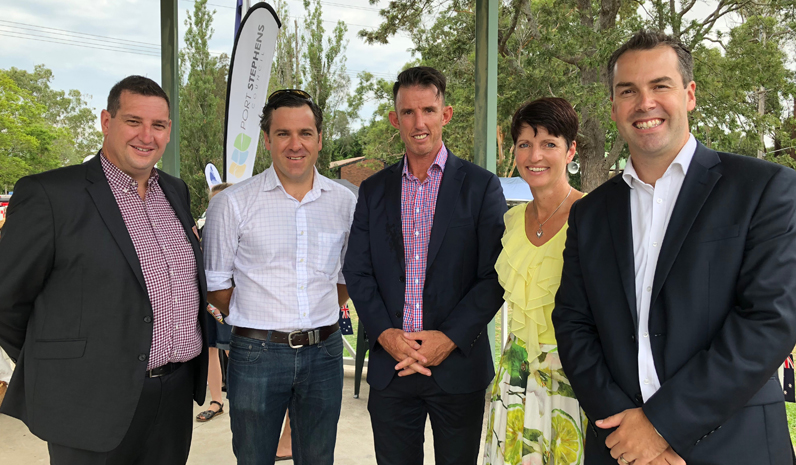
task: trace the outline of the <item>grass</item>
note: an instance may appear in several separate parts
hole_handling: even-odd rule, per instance
[[[786,402],[786,408],[789,428],[791,441],[794,444],[796,444],[796,404],[788,402]]]

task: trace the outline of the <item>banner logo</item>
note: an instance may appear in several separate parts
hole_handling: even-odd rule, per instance
[[[281,23],[272,7],[266,3],[262,2],[256,4],[249,9],[239,27],[231,59],[228,83],[224,151],[225,182],[236,183],[251,177],[256,156],[260,129],[258,116],[264,107],[267,93],[277,36],[281,27]]]

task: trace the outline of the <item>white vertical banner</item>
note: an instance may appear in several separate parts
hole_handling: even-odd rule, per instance
[[[281,27],[281,23],[274,9],[267,3],[261,2],[252,6],[246,13],[238,29],[231,58],[228,82],[226,109],[226,121],[224,137],[224,173],[226,182],[235,183],[251,177],[259,139],[259,119],[266,100],[277,36]]]

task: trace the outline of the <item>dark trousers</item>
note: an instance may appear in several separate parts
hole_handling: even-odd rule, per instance
[[[182,365],[173,373],[161,377],[145,379],[141,395],[129,429],[119,446],[110,452],[95,452],[48,443],[51,465],[182,465],[186,463],[190,449],[193,421],[194,363],[189,362]]]
[[[422,465],[424,458],[423,446],[426,417],[430,418],[434,439],[435,460],[437,465],[464,465],[477,463],[485,403],[485,390],[464,394],[449,394],[443,391],[432,378],[417,373],[403,378],[396,376],[384,390],[370,389],[368,404],[373,431],[376,457],[379,465]]]

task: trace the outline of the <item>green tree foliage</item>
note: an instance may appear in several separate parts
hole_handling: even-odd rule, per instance
[[[30,72],[12,67],[6,73],[16,84],[20,88],[28,91],[34,100],[44,106],[44,111],[42,115],[47,122],[54,127],[64,129],[52,143],[52,148],[64,165],[79,163],[87,156],[95,154],[102,145],[103,138],[102,134],[95,125],[97,118],[94,109],[88,107],[87,99],[92,98],[74,89],[67,92],[60,90],[53,89],[50,85],[54,77],[53,72],[40,63]]]
[[[7,71],[0,69],[0,191],[8,192],[20,177],[56,168],[63,165],[57,145],[58,142],[71,140],[71,135],[65,127],[55,127],[48,118],[48,109],[29,91],[19,86]]]
[[[205,166],[210,162],[223,171],[223,141],[227,79],[229,71],[229,60],[227,55],[223,54],[219,57],[210,55],[208,43],[214,32],[212,25],[214,11],[207,9],[207,0],[198,0],[194,5],[193,15],[189,12],[186,20],[185,47],[180,53],[180,147],[181,177],[188,185],[191,197],[191,206],[193,218],[198,218],[207,207],[208,199],[208,188],[204,173]]]
[[[344,21],[338,21],[328,37],[323,26],[321,0],[304,0],[305,15],[305,47],[302,57],[302,71],[305,77],[305,88],[312,96],[324,114],[323,135],[323,146],[330,146],[335,129],[340,126],[337,118],[343,118],[347,121],[345,113],[338,111],[346,100],[350,82],[349,77],[346,73],[346,57],[347,41],[343,38],[348,29]],[[330,175],[329,164],[332,160],[330,147],[321,151],[316,166],[321,174]]]
[[[696,18],[692,11],[697,1],[560,0],[501,0],[499,7],[498,58],[498,169],[503,176],[513,171],[509,125],[514,110],[525,101],[545,96],[567,97],[580,115],[581,127],[577,140],[581,187],[588,192],[606,180],[616,163],[628,153],[611,119],[606,64],[611,52],[641,27],[663,30],[678,37],[692,50],[696,61],[697,111],[692,114],[692,126],[697,137],[716,148],[754,155],[761,146],[760,131],[774,138],[780,146],[791,146],[795,125],[788,125],[789,106],[781,102],[793,102],[793,77],[786,67],[786,55],[782,52],[792,41],[793,0],[771,0],[762,13],[757,4],[743,0],[711,1],[709,14]],[[448,78],[447,102],[454,107],[454,120],[446,127],[445,142],[454,153],[472,160],[474,97],[475,29],[474,0],[439,2],[428,0],[394,0],[380,12],[384,22],[375,30],[361,30],[358,35],[370,43],[385,43],[400,30],[409,34],[414,42],[413,52],[420,58],[412,63],[438,67]],[[370,157],[393,159],[403,151],[396,133],[385,119],[391,107],[390,83],[362,74],[357,92],[366,93],[353,98],[355,104],[366,98],[377,98],[379,106],[362,134],[363,152]],[[740,21],[729,33],[721,34],[715,24],[731,16]],[[758,113],[760,89],[766,89],[765,114]]]

